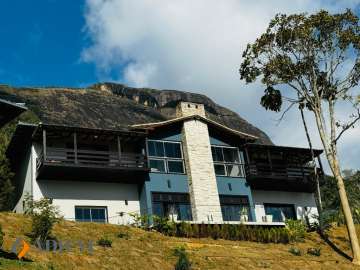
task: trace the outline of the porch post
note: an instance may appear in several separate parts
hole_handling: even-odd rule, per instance
[[[46,131],[47,130],[43,129],[43,157],[45,162],[47,158],[46,140]]]
[[[77,133],[75,132],[73,133],[74,143],[74,159],[75,163],[78,163],[78,158],[77,143]]]
[[[117,139],[118,153],[118,159],[120,165],[121,162],[121,141],[119,135],[117,135]]]

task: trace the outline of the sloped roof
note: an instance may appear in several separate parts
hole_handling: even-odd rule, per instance
[[[19,104],[9,101],[2,99],[0,99],[0,127],[4,126],[7,123],[18,116],[18,115],[27,110],[27,108],[23,105]]]

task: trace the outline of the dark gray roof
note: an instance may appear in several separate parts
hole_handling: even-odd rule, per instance
[[[179,101],[186,101],[200,103],[205,105],[206,114],[208,118],[232,129],[259,137],[259,143],[268,144],[273,144],[266,134],[259,129],[255,127],[235,113],[214,103],[211,99],[203,95],[173,90],[160,90],[144,88],[133,88],[118,84],[103,83],[105,84],[97,84],[85,89],[73,88],[15,88],[7,86],[0,86],[0,98],[17,102],[25,103],[29,110],[35,113],[43,124],[76,126],[85,128],[108,129],[122,129],[134,124],[141,124],[158,122],[175,118],[175,110],[176,106]]]

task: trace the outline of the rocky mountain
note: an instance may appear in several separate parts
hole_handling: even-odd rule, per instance
[[[161,121],[174,118],[176,105],[180,101],[184,101],[200,103],[204,104],[207,117],[233,129],[260,137],[258,143],[269,144],[273,144],[265,133],[242,118],[234,112],[217,104],[205,95],[175,90],[161,90],[146,88],[134,88],[126,86],[122,84],[108,83],[98,83],[85,88],[55,88],[51,87],[41,88],[17,88],[4,85],[0,85],[0,98],[23,103],[39,118],[41,122],[48,124],[76,126],[89,128],[112,129],[119,129],[134,124],[138,124]]]

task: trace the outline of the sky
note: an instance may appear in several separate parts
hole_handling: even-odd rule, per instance
[[[264,89],[259,83],[248,85],[239,80],[238,70],[241,62],[241,55],[247,43],[252,42],[265,30],[271,18],[277,13],[315,12],[322,8],[334,13],[350,8],[359,14],[360,8],[360,0],[327,1],[297,0],[259,0],[255,1],[235,0],[220,1],[216,0],[136,0],[39,0],[35,1],[21,0],[2,0],[0,4],[0,82],[16,86],[59,86],[84,87],[96,82],[113,81],[136,87],[149,87],[161,89],[175,89],[204,94],[211,98],[217,103],[231,109],[268,134],[274,143],[281,145],[307,147],[307,142],[300,120],[299,111],[291,110],[279,124],[280,114],[267,112],[260,106],[259,101]],[[342,141],[338,144],[342,168],[360,169],[360,129],[359,125],[344,136]],[[316,148],[321,146],[312,117],[308,113],[307,118],[310,125],[310,129]],[[345,120],[348,113],[347,109],[340,107],[339,113]]]

